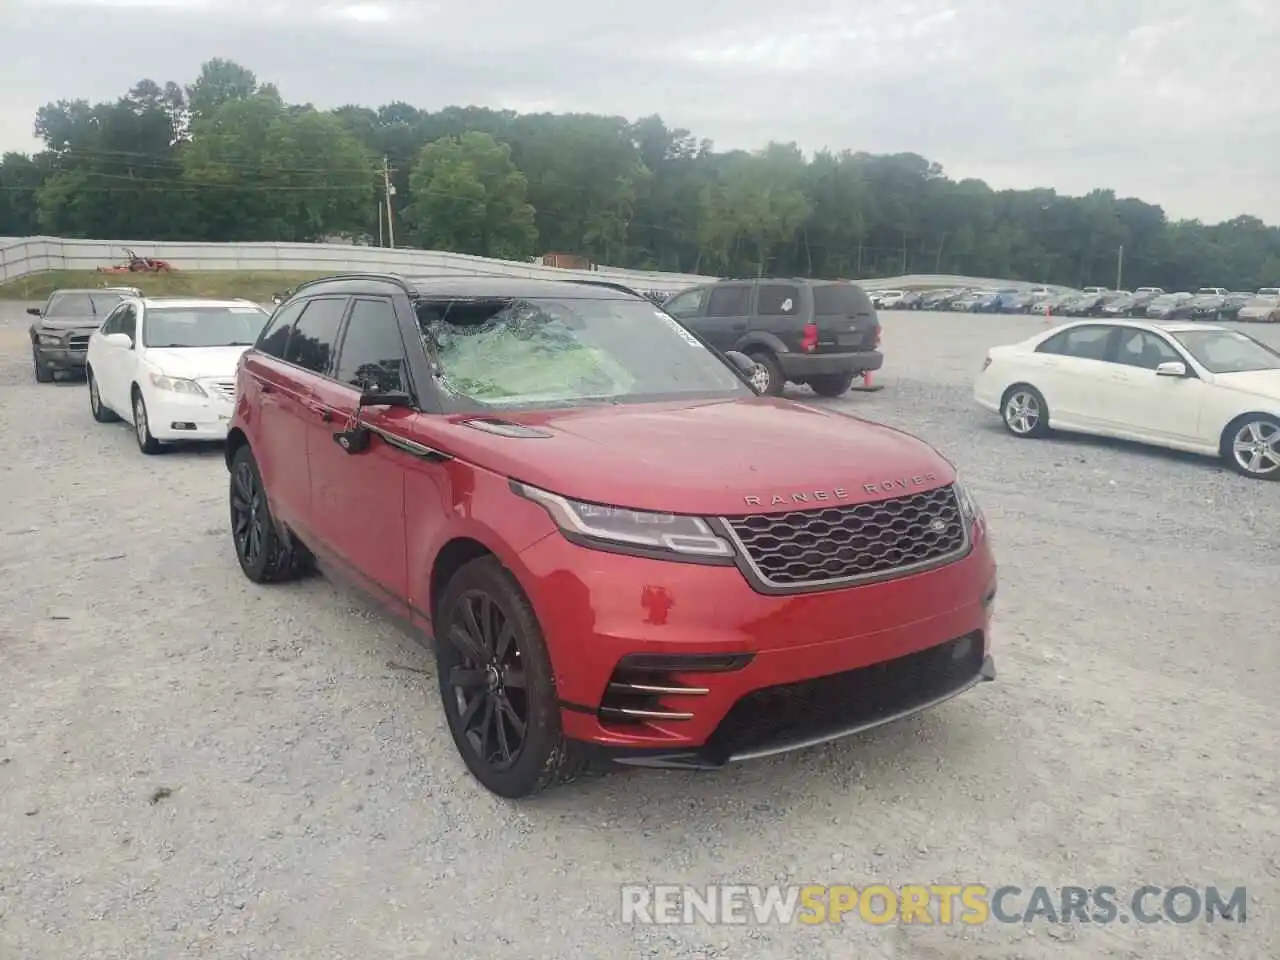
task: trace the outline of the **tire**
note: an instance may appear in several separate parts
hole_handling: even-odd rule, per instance
[[[271,515],[265,487],[250,447],[244,444],[233,456],[230,473],[229,502],[233,546],[242,571],[250,581],[260,584],[283,582],[299,578],[311,568],[311,556],[302,545],[283,535]]]
[[[144,455],[154,455],[161,452],[162,444],[151,434],[145,402],[140,390],[135,386],[132,397],[134,429],[134,434],[140,450]]]
[[[1007,430],[1016,437],[1028,439],[1045,437],[1049,432],[1049,411],[1043,396],[1036,388],[1024,383],[1012,385],[1006,392],[1001,399],[1001,416]]]
[[[1221,454],[1228,466],[1236,472],[1251,479],[1280,481],[1280,419],[1259,413],[1243,415],[1227,426],[1221,440]]]
[[[584,770],[585,763],[563,736],[554,677],[545,641],[531,605],[512,575],[494,557],[481,557],[460,568],[448,581],[437,605],[435,651],[442,704],[453,740],[470,773],[490,792],[510,800],[531,796],[555,784],[571,780]]]
[[[747,355],[753,359],[767,377],[761,375],[758,384],[754,373],[752,379],[760,395],[773,396],[781,396],[784,390],[786,380],[780,364],[772,352],[759,348],[747,351]]]
[[[49,383],[54,381],[55,377],[53,370],[40,357],[37,345],[33,341],[32,346],[32,356],[35,379],[37,383]]]
[[[850,372],[842,374],[829,374],[810,377],[808,383],[815,393],[823,397],[834,398],[844,395],[850,388],[857,374]]]
[[[86,375],[89,391],[90,407],[93,418],[99,423],[111,423],[119,421],[120,417],[101,403],[100,392],[91,367],[86,367]]]

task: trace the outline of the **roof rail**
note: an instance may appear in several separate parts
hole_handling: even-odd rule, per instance
[[[600,287],[626,293],[643,298],[643,294],[634,288],[615,281],[597,280],[573,277],[569,277],[569,282]]]
[[[358,280],[374,280],[394,283],[404,289],[406,293],[413,293],[403,275],[391,273],[358,273],[343,273],[306,280],[296,285],[291,292],[294,294],[307,287],[318,284],[337,281]]]

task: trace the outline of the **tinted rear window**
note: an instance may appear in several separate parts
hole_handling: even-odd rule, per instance
[[[857,287],[847,284],[828,284],[813,287],[814,308],[815,316],[850,316],[869,310],[869,304],[866,297]]]

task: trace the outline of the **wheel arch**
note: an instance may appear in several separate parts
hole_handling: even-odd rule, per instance
[[[224,461],[229,471],[235,458],[240,449],[249,445],[248,437],[239,426],[232,428],[228,433],[224,453]]]
[[[520,561],[518,553],[506,546],[500,536],[482,525],[470,523],[452,531],[432,557],[429,570],[419,582],[426,581],[425,612],[430,617],[433,628],[437,620],[437,604],[451,577],[468,562],[485,557],[492,557],[512,576],[529,601],[539,619],[542,613],[531,584],[530,572]]]
[[[732,349],[744,353],[748,353],[753,349],[765,349],[777,355],[791,352],[785,343],[775,335],[764,331],[752,331],[739,338]]]
[[[1229,434],[1240,425],[1252,418],[1265,418],[1280,423],[1280,411],[1255,409],[1238,414],[1227,421],[1223,426],[1220,432],[1218,449],[1221,456],[1226,457]]]

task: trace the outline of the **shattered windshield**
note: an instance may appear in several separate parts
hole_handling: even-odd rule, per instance
[[[754,395],[736,374],[670,316],[646,301],[618,299],[513,299],[506,298],[419,303],[418,315],[427,350],[438,362],[438,384],[455,397],[484,406],[508,408]]]

